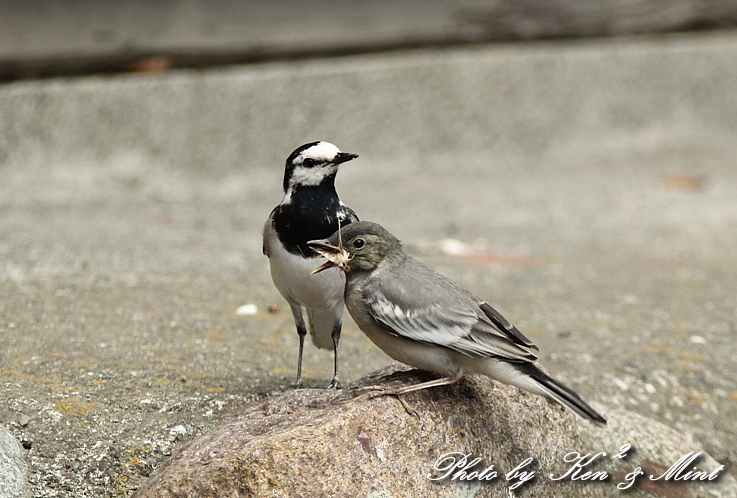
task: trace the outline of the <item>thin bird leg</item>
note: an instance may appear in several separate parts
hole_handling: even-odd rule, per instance
[[[373,392],[368,392],[359,396],[371,399],[378,396],[391,395],[396,396],[407,412],[411,415],[417,416],[419,419],[419,415],[413,408],[409,407],[405,400],[400,396],[402,395],[432,387],[447,385],[457,382],[463,376],[463,371],[459,369],[454,375],[440,378],[412,385],[394,388],[383,386],[368,386],[360,389],[363,390],[373,390]]]
[[[331,336],[333,341],[334,351],[334,374],[331,382],[328,388],[334,389],[338,389],[342,386],[338,378],[338,345],[341,333],[342,324],[339,322],[334,325]]]
[[[459,369],[454,375],[440,378],[412,385],[395,388],[386,388],[384,392],[376,395],[395,395],[397,396],[421,390],[432,387],[447,385],[457,382],[463,376],[463,371]]]
[[[303,387],[302,374],[302,363],[303,353],[304,341],[306,334],[306,330],[303,324],[302,326],[297,326],[297,330],[299,339],[299,349],[297,371],[297,377],[296,381],[295,388],[299,389]]]
[[[302,313],[301,307],[298,305],[292,305],[290,304],[298,334],[299,340],[299,347],[297,371],[297,377],[295,387],[298,389],[303,387],[302,376],[302,365],[304,341],[307,332]]]

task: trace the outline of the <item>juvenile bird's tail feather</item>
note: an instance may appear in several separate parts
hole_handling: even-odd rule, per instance
[[[306,308],[308,328],[313,343],[317,348],[333,350],[332,331],[335,321],[335,316],[334,311]]]
[[[523,369],[539,386],[546,395],[563,406],[569,409],[578,415],[597,424],[604,425],[607,423],[605,419],[586,403],[581,398],[577,393],[550,377],[535,366],[531,364],[526,364]]]

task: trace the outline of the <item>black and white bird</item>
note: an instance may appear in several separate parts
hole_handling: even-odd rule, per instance
[[[303,145],[293,151],[286,161],[283,184],[284,196],[280,204],[274,208],[265,224],[263,232],[263,252],[269,259],[272,280],[280,293],[287,301],[291,309],[299,338],[299,349],[296,386],[302,387],[302,361],[305,336],[308,330],[316,347],[334,350],[334,375],[329,387],[338,389],[338,345],[341,332],[344,304],[343,297],[345,278],[337,268],[315,277],[311,275],[319,255],[307,245],[308,241],[329,236],[340,227],[359,220],[354,212],[341,202],[335,189],[335,180],[339,165],[357,158],[356,154],[341,152],[334,144],[318,141]],[[307,316],[307,327],[303,315],[303,308]]]
[[[395,389],[386,389],[379,394],[403,394],[430,387],[450,384],[460,379],[463,374],[482,374],[497,380],[552,399],[584,418],[599,424],[606,424],[605,419],[581,399],[579,395],[546,374],[535,365],[537,347],[495,309],[454,282],[404,253],[400,241],[377,223],[363,221],[354,223],[322,241],[311,241],[309,245],[328,260],[314,271],[318,274],[332,267],[340,267],[346,273],[345,303],[355,322],[369,339],[393,359],[417,368],[441,374],[442,378]]]

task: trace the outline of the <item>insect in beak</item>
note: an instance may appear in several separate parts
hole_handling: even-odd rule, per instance
[[[326,259],[327,261],[311,272],[314,274],[321,272],[329,268],[338,267],[345,271],[349,271],[347,263],[351,260],[351,255],[343,248],[334,246],[323,240],[308,241],[308,245]]]
[[[328,260],[311,272],[313,274],[319,273],[329,268],[338,267],[346,272],[349,271],[348,263],[352,258],[349,252],[344,249],[342,245],[342,237],[340,232],[341,228],[339,223],[338,228],[338,235],[339,245],[335,246],[331,244],[326,240],[314,240],[307,243],[309,247]]]

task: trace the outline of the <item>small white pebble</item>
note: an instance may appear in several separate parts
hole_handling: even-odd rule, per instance
[[[645,383],[644,386],[645,391],[649,392],[648,393],[652,394],[656,392],[656,389],[654,385],[649,383]]]
[[[708,342],[707,341],[704,337],[697,335],[693,335],[690,337],[690,341],[694,343],[701,344],[705,344]]]
[[[258,308],[256,304],[245,304],[237,308],[236,313],[238,315],[253,315],[257,314],[258,310]]]
[[[379,460],[382,462],[385,460],[385,454],[383,445],[379,444],[381,445],[377,445],[376,449],[376,453]]]
[[[180,424],[174,426],[169,429],[169,434],[173,436],[182,436],[186,434],[187,430],[185,426]]]
[[[625,382],[622,380],[615,377],[612,380],[620,389],[624,390],[628,390],[630,386]]]
[[[58,422],[62,420],[64,416],[59,412],[54,410],[50,410],[49,409],[48,414],[52,419],[54,422]]]
[[[440,241],[440,248],[442,253],[449,255],[463,255],[467,254],[471,252],[469,247],[464,243],[456,239],[447,238]]]

